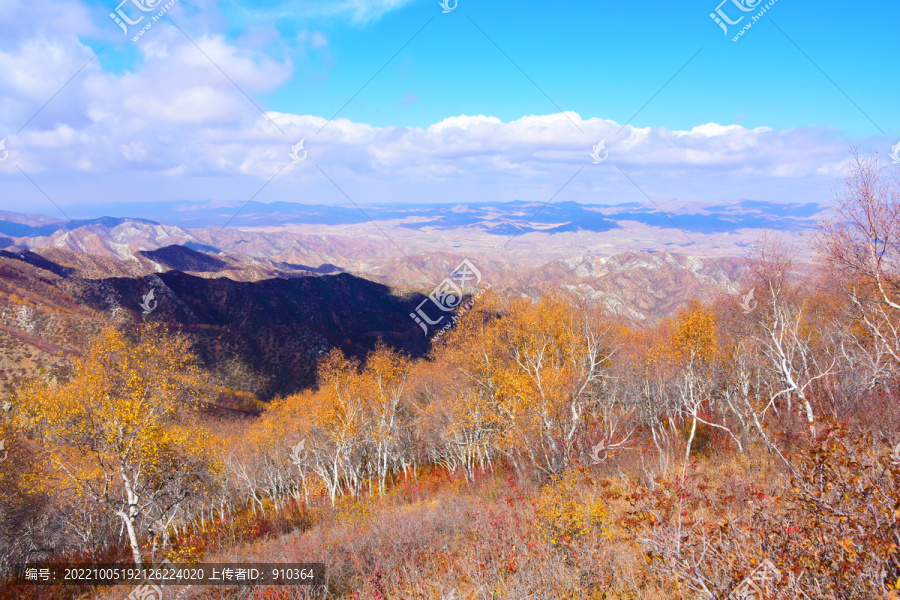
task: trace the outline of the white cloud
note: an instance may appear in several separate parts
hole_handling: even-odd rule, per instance
[[[313,16],[346,16],[358,23],[367,23],[378,19],[387,13],[409,4],[413,0],[309,0],[301,3],[291,2],[288,11],[294,11],[300,16],[308,17]]]
[[[193,84],[161,94],[144,94],[147,87],[139,73],[115,78],[106,76],[91,84],[96,93],[87,122],[80,126],[64,124],[49,130],[26,130],[10,147],[32,170],[79,171],[167,172],[195,176],[225,176],[239,174],[264,180],[289,162],[289,148],[304,137],[309,164],[336,169],[357,180],[391,180],[398,190],[431,181],[526,181],[536,185],[552,185],[583,166],[593,169],[588,154],[593,144],[605,137],[610,156],[603,177],[617,174],[614,165],[656,181],[679,180],[700,190],[706,177],[731,178],[739,189],[742,181],[786,179],[831,181],[840,174],[849,142],[830,131],[810,128],[784,131],[709,123],[685,131],[656,128],[633,129],[604,119],[581,119],[577,114],[533,115],[506,123],[493,116],[455,116],[426,128],[378,127],[341,118],[329,123],[322,116],[267,113],[282,128],[283,134],[238,92],[198,78]],[[573,127],[570,117],[585,133]]]
[[[233,0],[230,4],[230,8],[234,9],[251,21],[260,22],[276,19],[286,20],[295,19],[305,20],[310,18],[323,17],[342,19],[358,24],[366,24],[376,21],[388,13],[410,4],[414,0],[305,0],[301,2],[294,0],[272,0],[263,4],[250,0],[241,1]]]
[[[3,0],[0,4],[0,38],[4,46],[18,44],[34,38],[39,34],[50,36],[82,36],[95,35],[99,32],[92,22],[90,16],[91,10],[78,0],[42,0],[38,2],[31,0]]]
[[[507,123],[491,115],[453,115],[427,127],[378,127],[341,118],[329,123],[323,117],[270,112],[267,119],[247,97],[276,91],[291,78],[294,66],[287,57],[282,62],[216,35],[194,35],[202,53],[175,28],[161,24],[136,47],[141,59],[138,65],[120,72],[103,71],[100,60],[93,60],[20,135],[8,135],[9,160],[0,166],[0,173],[14,174],[17,164],[30,173],[53,172],[59,180],[87,173],[129,178],[156,177],[175,199],[186,177],[220,179],[241,175],[259,183],[289,163],[289,147],[305,137],[308,161],[286,169],[281,179],[309,184],[318,164],[386,199],[410,200],[436,189],[436,195],[481,200],[533,196],[550,197],[571,175],[583,167],[585,172],[567,190],[587,196],[638,193],[618,172],[617,166],[641,179],[654,196],[745,196],[821,189],[841,174],[851,140],[827,128],[771,129],[704,123],[685,130],[624,126],[603,118],[583,118],[576,113],[525,116]],[[22,29],[32,34],[10,37],[0,49],[0,139],[15,131],[89,59],[93,52],[48,11],[37,15],[47,21],[37,28],[31,15]],[[339,11],[362,21],[403,5],[406,0],[310,2],[305,10]],[[93,30],[76,3],[50,2],[55,8],[73,7],[73,31],[87,34]],[[299,34],[305,48],[328,52],[328,38],[318,30]],[[592,165],[588,153],[599,140],[605,139],[610,159],[602,166]],[[28,6],[21,0],[7,0],[10,15],[27,16]],[[224,195],[224,188],[210,188],[207,198]],[[9,18],[0,17],[0,32],[9,27]],[[409,93],[403,103],[412,104],[416,95]],[[210,60],[227,71],[227,78]]]

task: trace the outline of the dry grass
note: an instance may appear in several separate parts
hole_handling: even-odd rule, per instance
[[[811,598],[894,598],[898,569],[897,541],[900,530],[900,464],[891,463],[890,448],[870,439],[856,439],[836,428],[793,454],[796,474],[764,453],[715,455],[680,468],[657,472],[647,486],[620,470],[634,461],[627,454],[600,467],[576,469],[542,484],[520,483],[506,473],[482,473],[469,485],[436,470],[420,475],[418,482],[397,482],[385,498],[344,498],[334,510],[323,504],[307,529],[257,540],[205,558],[207,562],[326,563],[328,590],[299,587],[236,588],[196,587],[181,591],[181,599],[275,600],[327,598],[452,600],[603,599],[723,598],[764,559],[771,559],[783,573],[780,593]],[[107,600],[120,597],[108,594],[95,596]]]

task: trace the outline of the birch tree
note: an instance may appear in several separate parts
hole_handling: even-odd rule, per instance
[[[824,223],[816,245],[834,275],[839,279],[849,301],[850,318],[865,335],[857,336],[858,350],[867,354],[868,381],[873,387],[888,380],[900,372],[900,174],[890,166],[880,165],[875,157],[865,157],[855,154],[850,170],[836,199],[836,209],[831,219]]]
[[[798,284],[793,283],[791,273],[792,251],[782,243],[764,238],[759,245],[755,262],[755,288],[759,293],[759,306],[749,315],[753,325],[752,339],[774,375],[769,404],[774,405],[783,401],[791,412],[794,401],[798,401],[811,433],[815,433],[816,414],[812,394],[817,384],[837,373],[840,365],[837,344],[828,330],[818,327],[814,315],[816,307],[810,303],[810,297],[801,290]]]
[[[54,476],[71,487],[78,501],[92,505],[117,517],[125,530],[135,564],[142,566],[141,537],[148,524],[162,521],[202,487],[211,464],[210,438],[191,415],[201,390],[187,342],[158,326],[148,326],[138,332],[138,339],[134,340],[113,329],[104,330],[74,362],[74,377],[66,383],[55,386],[40,382],[24,390],[22,404],[30,425],[41,439]]]

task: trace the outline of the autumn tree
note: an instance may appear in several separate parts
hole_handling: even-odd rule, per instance
[[[674,385],[676,392],[679,410],[691,423],[685,450],[685,464],[689,458],[699,423],[726,431],[741,447],[740,442],[733,434],[730,428],[720,423],[716,423],[701,416],[705,412],[712,412],[717,390],[717,370],[721,363],[716,320],[713,310],[694,301],[678,315],[669,344],[669,357],[674,369]]]
[[[508,329],[509,357],[498,371],[502,382],[503,410],[509,420],[511,434],[522,440],[524,452],[536,467],[548,474],[560,473],[568,467],[577,449],[589,412],[601,404],[610,371],[612,358],[619,346],[613,340],[613,331],[599,311],[579,304],[565,297],[550,294],[535,304],[525,301],[514,302],[511,308],[513,326]]]
[[[333,349],[319,362],[317,375],[318,385],[315,391],[302,392],[286,399],[282,409],[294,412],[297,416],[295,437],[304,443],[304,449],[310,454],[304,462],[323,483],[333,505],[345,486],[349,486],[354,493],[359,492],[364,478],[360,453],[364,451],[365,430],[367,417],[361,382],[359,360],[346,358],[339,349]]]
[[[733,438],[738,442],[739,449],[743,449],[739,440],[754,435],[760,437],[770,451],[780,454],[780,450],[774,445],[765,425],[767,417],[772,411],[773,405],[770,401],[771,383],[772,379],[768,358],[761,352],[754,338],[755,333],[752,312],[758,309],[758,302],[753,300],[749,290],[745,289],[738,297],[745,301],[737,302],[732,297],[721,297],[712,308],[717,318],[718,346],[718,379],[716,396],[722,411],[738,424],[731,429],[739,429],[741,433]]]
[[[668,341],[671,336],[672,320],[667,320],[652,329],[633,331],[627,336],[616,367],[616,374],[621,381],[622,393],[630,404],[635,405],[638,409],[640,422],[650,430],[651,440],[658,452],[661,466],[667,461],[671,444],[670,433],[674,435],[677,429],[674,420],[677,407],[672,403],[668,389],[671,367],[671,362],[668,355]]]
[[[767,363],[772,381],[769,404],[785,403],[789,412],[793,410],[794,400],[798,401],[811,433],[815,433],[816,412],[812,401],[816,385],[839,372],[840,365],[838,349],[840,345],[839,332],[829,327],[822,327],[823,323],[815,318],[818,308],[792,272],[793,250],[781,242],[764,237],[758,245],[754,261],[753,285],[759,299],[758,305],[748,314],[753,326],[751,334],[755,347]]]
[[[369,452],[372,465],[371,473],[377,481],[379,493],[384,496],[388,476],[392,471],[406,467],[409,463],[404,436],[406,432],[409,414],[405,401],[407,380],[411,366],[405,358],[383,344],[379,344],[368,356],[362,372],[362,393],[366,401]]]
[[[230,472],[249,498],[252,510],[265,511],[267,500],[275,511],[281,509],[286,499],[297,492],[293,479],[293,467],[290,461],[290,447],[287,440],[293,427],[293,417],[281,402],[276,402],[260,419],[234,440],[231,450],[226,460]]]
[[[493,458],[498,454],[503,425],[499,402],[499,384],[494,371],[499,365],[506,351],[504,333],[508,322],[501,316],[502,308],[496,294],[489,293],[482,297],[477,305],[464,316],[449,335],[443,337],[433,350],[428,367],[418,381],[418,405],[417,424],[421,432],[431,432],[430,447],[432,460],[453,472],[460,467],[470,481],[478,468],[491,468]]]
[[[40,537],[42,516],[52,510],[51,497],[45,486],[35,484],[42,474],[40,462],[36,460],[34,448],[17,422],[15,411],[9,402],[4,402],[0,409],[0,573],[5,573],[14,564],[32,556],[42,546]],[[60,532],[49,531],[45,533],[55,537]]]
[[[517,300],[469,313],[460,322],[447,344],[449,349],[444,355],[455,361],[454,366],[469,382],[468,389],[461,398],[468,406],[468,413],[478,419],[465,419],[456,434],[472,438],[476,425],[484,433],[491,431],[496,447],[521,469],[525,464],[547,475],[559,473],[566,469],[579,450],[589,413],[601,403],[611,364],[617,345],[613,340],[612,330],[599,311],[579,304],[567,296],[555,293],[546,295],[539,301]]]
[[[46,383],[33,384],[22,392],[20,404],[30,427],[40,439],[54,475],[63,483],[67,483],[78,500],[88,503],[118,518],[126,531],[135,563],[142,566],[140,534],[167,521],[202,485],[212,462],[209,437],[194,417],[202,388],[187,341],[159,326],[145,326],[133,338],[115,329],[106,329],[90,343],[82,356],[74,358],[74,375],[68,382],[53,386]]]
[[[838,278],[849,300],[850,316],[865,334],[858,336],[860,350],[866,354],[869,386],[875,386],[895,376],[900,370],[900,179],[896,169],[888,173],[889,166],[880,165],[876,157],[863,157],[855,152],[850,170],[836,199],[837,207],[832,217],[822,225],[821,235],[816,238],[818,248],[834,276]]]

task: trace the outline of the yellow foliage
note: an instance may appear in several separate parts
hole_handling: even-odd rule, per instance
[[[581,537],[586,533],[590,525],[589,519],[595,516],[587,511],[585,506],[578,502],[575,496],[575,490],[577,482],[577,474],[573,472],[568,472],[561,476],[553,476],[550,483],[542,488],[536,502],[536,511],[540,521],[538,526],[547,541],[554,546],[561,545],[567,545]]]
[[[712,310],[694,302],[681,312],[677,318],[670,346],[673,356],[677,360],[687,359],[707,363],[713,360],[717,351],[716,319]]]
[[[137,518],[137,506],[152,497],[156,499],[167,485],[179,488],[166,490],[167,497],[180,497],[205,474],[217,475],[222,468],[215,457],[216,444],[209,433],[199,425],[194,414],[200,395],[201,383],[186,340],[170,334],[164,327],[152,325],[141,329],[134,340],[114,329],[104,330],[74,362],[74,378],[54,387],[40,380],[26,387],[19,396],[23,423],[36,434],[55,480],[69,483],[74,494],[118,514],[126,512]]]

